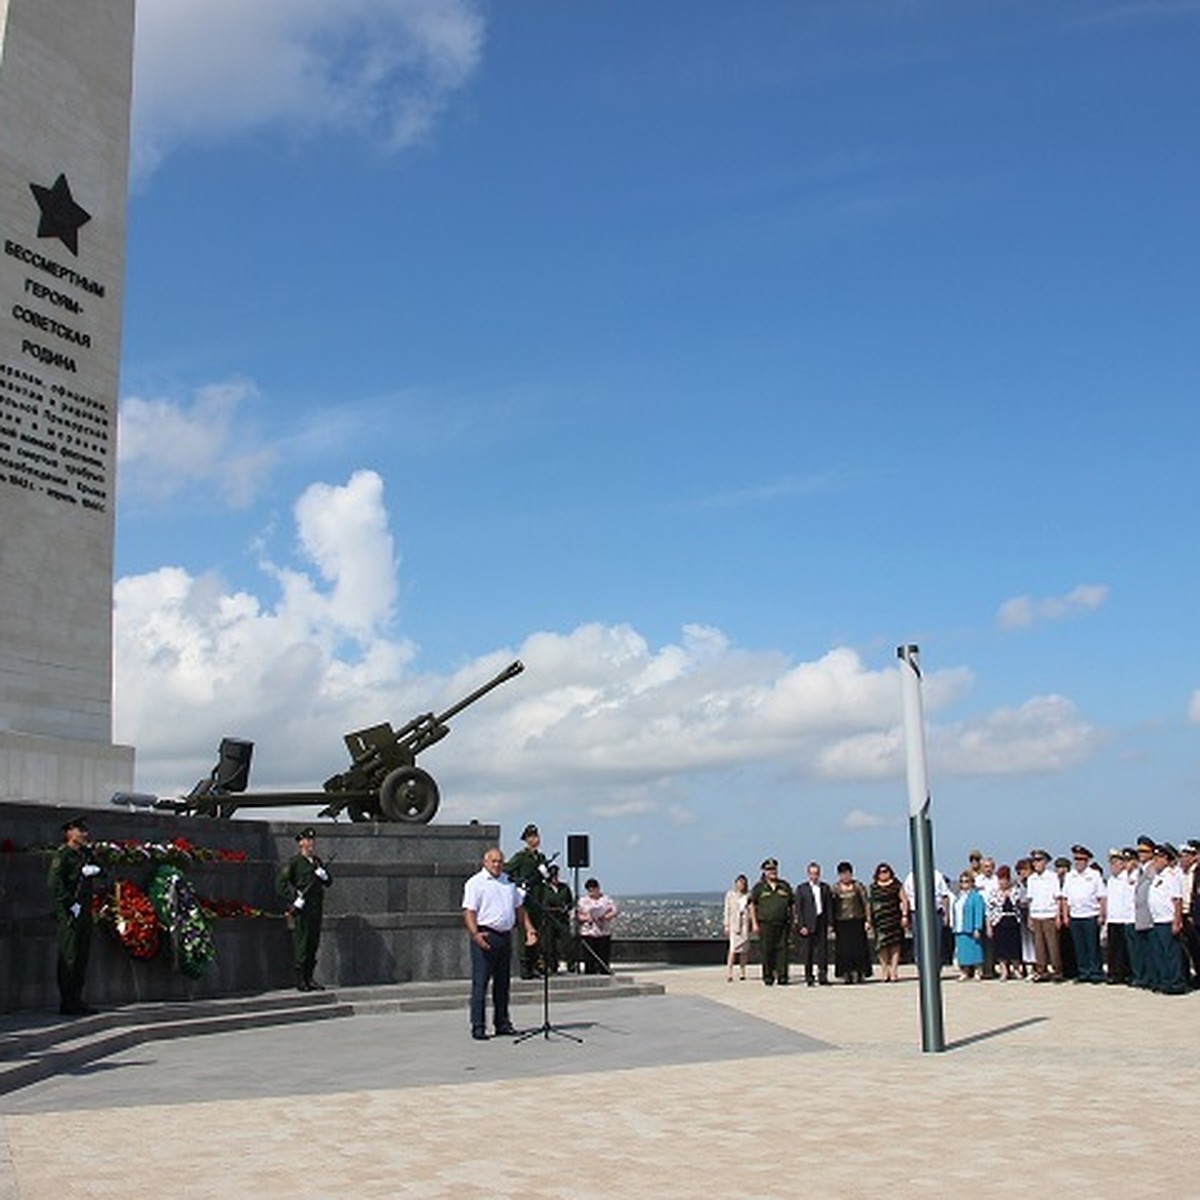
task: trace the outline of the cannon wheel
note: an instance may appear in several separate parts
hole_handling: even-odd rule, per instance
[[[381,809],[386,819],[406,823],[429,823],[436,813],[440,800],[439,790],[433,777],[423,769],[415,766],[403,766],[393,770],[384,779],[379,792]]]

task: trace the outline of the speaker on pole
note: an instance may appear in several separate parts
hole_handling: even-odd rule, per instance
[[[585,834],[573,834],[567,836],[567,864],[569,868],[579,868],[586,869],[590,866],[589,849],[589,837]]]

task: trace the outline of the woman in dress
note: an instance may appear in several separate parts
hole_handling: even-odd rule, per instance
[[[887,862],[877,865],[869,892],[870,917],[874,930],[876,947],[886,982],[898,981],[901,951],[909,920],[907,899],[902,886]]]
[[[727,963],[727,981],[732,982],[735,960],[740,966],[740,979],[745,980],[749,954],[750,928],[748,906],[749,901],[748,880],[746,875],[740,874],[735,879],[732,887],[725,895],[723,923],[724,930],[729,940]]]
[[[996,964],[1003,969],[1003,979],[1012,979],[1020,973],[1022,962],[1022,923],[1020,909],[1020,894],[1014,885],[1010,868],[1005,864],[996,869],[996,875],[999,885],[987,900],[987,920],[992,939]]]
[[[871,919],[868,896],[865,887],[853,877],[853,865],[843,860],[837,867],[838,879],[831,887],[835,944],[835,973],[847,983],[859,983],[872,973],[868,937],[871,931]]]
[[[983,976],[975,973],[984,963],[983,932],[986,916],[986,908],[982,893],[976,888],[973,872],[965,871],[959,876],[959,889],[952,902],[952,926],[955,942],[955,953],[960,971],[960,980],[968,980]]]

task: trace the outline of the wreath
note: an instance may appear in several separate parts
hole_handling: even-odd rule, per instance
[[[113,921],[116,934],[127,951],[133,958],[148,959],[157,956],[160,946],[160,924],[154,907],[149,898],[131,881],[118,881],[114,887],[113,910]]]
[[[199,977],[207,964],[215,958],[216,951],[212,935],[192,885],[176,867],[164,864],[155,871],[150,884],[150,897],[157,917],[170,936],[174,956],[182,973],[193,978]]]

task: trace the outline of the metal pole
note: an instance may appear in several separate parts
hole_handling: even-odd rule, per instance
[[[941,1052],[945,1050],[941,980],[941,933],[935,899],[933,842],[920,685],[919,647],[910,644],[898,647],[897,654],[903,664],[901,668],[906,748],[910,845],[912,853],[917,922],[915,931],[920,993],[922,1048],[924,1052]]]

